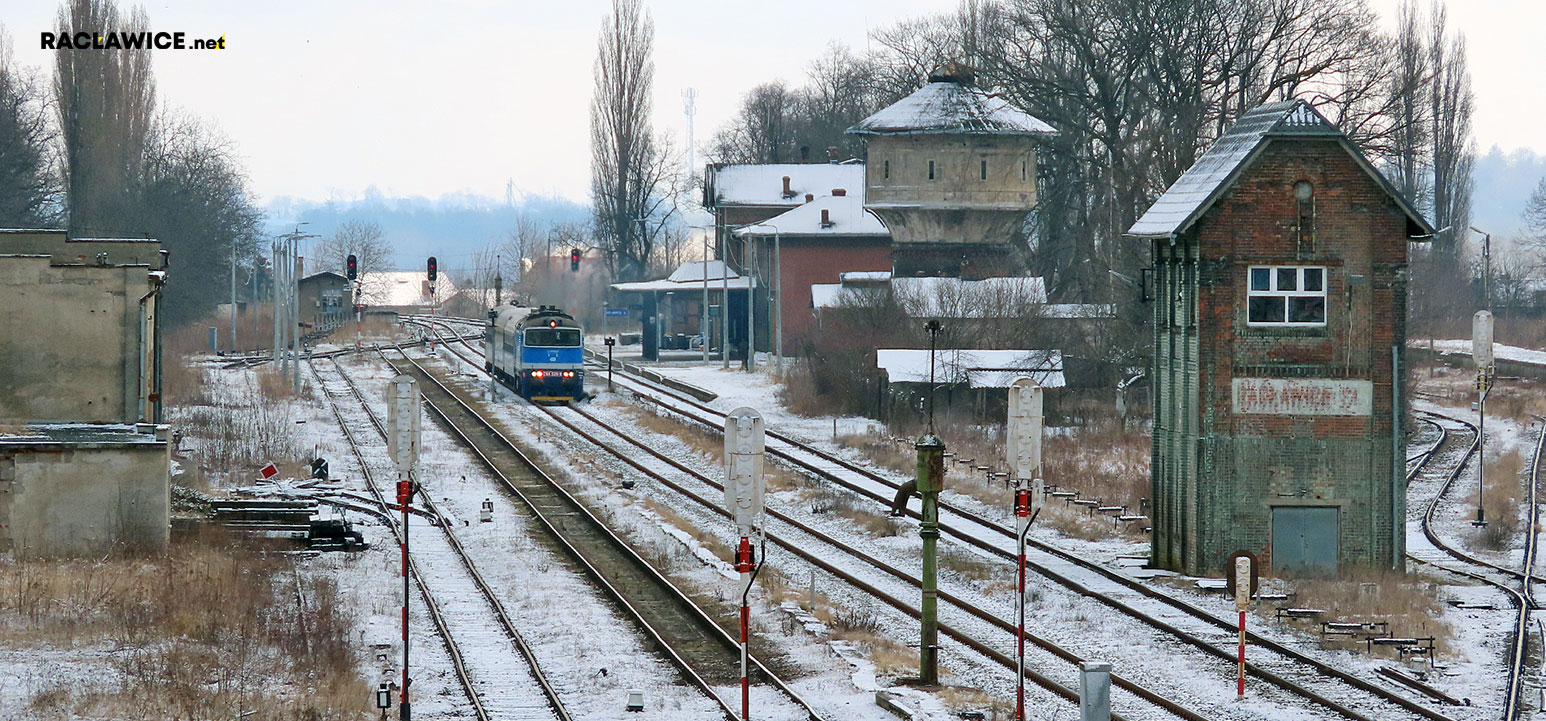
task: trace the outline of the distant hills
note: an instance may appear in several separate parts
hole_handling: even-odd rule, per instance
[[[473,254],[491,244],[497,245],[504,242],[522,215],[529,216],[541,226],[558,222],[585,220],[589,214],[588,206],[557,197],[528,196],[503,200],[467,194],[446,195],[434,200],[421,197],[385,197],[372,187],[358,200],[319,202],[286,197],[277,198],[267,204],[267,233],[275,235],[293,230],[297,223],[304,222],[303,232],[327,237],[348,220],[370,221],[381,225],[393,249],[393,262],[400,269],[420,269],[428,256],[437,255],[442,268],[457,268]]]
[[[394,263],[401,269],[418,269],[428,255],[436,255],[444,268],[454,268],[486,245],[503,243],[521,215],[531,216],[541,227],[553,222],[584,221],[589,215],[589,206],[558,197],[528,196],[503,200],[468,194],[451,194],[433,200],[421,197],[385,197],[372,187],[358,200],[318,202],[282,197],[267,203],[267,231],[274,235],[292,230],[296,223],[306,221],[305,232],[328,236],[347,220],[357,219],[380,223],[394,249]],[[1493,234],[1494,238],[1505,243],[1523,231],[1521,215],[1530,194],[1546,173],[1546,157],[1521,148],[1507,153],[1495,146],[1476,160],[1472,224]]]

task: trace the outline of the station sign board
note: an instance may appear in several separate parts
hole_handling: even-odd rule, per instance
[[[1371,381],[1359,380],[1298,378],[1236,378],[1232,380],[1233,410],[1239,414],[1330,416],[1367,416],[1372,414],[1373,385]]]

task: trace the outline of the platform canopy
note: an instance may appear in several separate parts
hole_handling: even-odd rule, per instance
[[[667,292],[703,290],[705,277],[710,291],[725,289],[727,284],[730,290],[746,290],[750,287],[756,287],[755,279],[742,276],[727,268],[722,260],[690,261],[682,264],[665,279],[646,281],[615,283],[610,286],[613,290],[624,292]]]

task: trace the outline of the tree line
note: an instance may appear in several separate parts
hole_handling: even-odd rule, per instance
[[[173,326],[203,318],[224,296],[225,283],[206,282],[211,278],[226,278],[233,255],[248,276],[261,272],[258,249],[262,217],[231,143],[200,120],[158,105],[150,52],[141,50],[56,51],[52,77],[15,63],[9,38],[0,27],[0,227],[63,227],[74,237],[155,237],[170,254],[170,277],[166,293],[165,320]],[[67,0],[58,10],[58,27],[134,32],[150,29],[149,18],[142,6],[126,13],[112,0]]]
[[[861,155],[863,147],[843,130],[920,86],[930,71],[954,59],[977,68],[979,83],[1059,130],[1039,151],[1038,204],[1021,243],[1027,271],[1046,276],[1052,296],[1063,302],[1115,302],[1124,307],[1118,318],[1144,318],[1131,281],[1148,262],[1148,246],[1122,235],[1141,213],[1245,112],[1265,102],[1303,98],[1343,129],[1442,230],[1414,263],[1413,286],[1442,286],[1446,292],[1426,296],[1449,307],[1470,289],[1464,275],[1452,271],[1473,261],[1466,254],[1474,145],[1471,134],[1472,96],[1464,38],[1449,28],[1442,2],[1425,9],[1410,0],[1400,6],[1395,31],[1382,30],[1377,14],[1362,0],[963,0],[955,11],[902,21],[871,33],[871,49],[860,54],[835,44],[810,64],[803,86],[771,81],[748,90],[736,118],[714,135],[708,150],[713,161],[744,163],[826,161],[829,149],[843,158]],[[1126,346],[1108,349],[1114,359],[1145,353],[1145,335],[1135,327]]]

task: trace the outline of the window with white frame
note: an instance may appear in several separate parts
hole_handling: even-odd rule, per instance
[[[1326,324],[1326,268],[1315,266],[1253,266],[1248,269],[1248,325],[1259,326],[1319,327]]]

